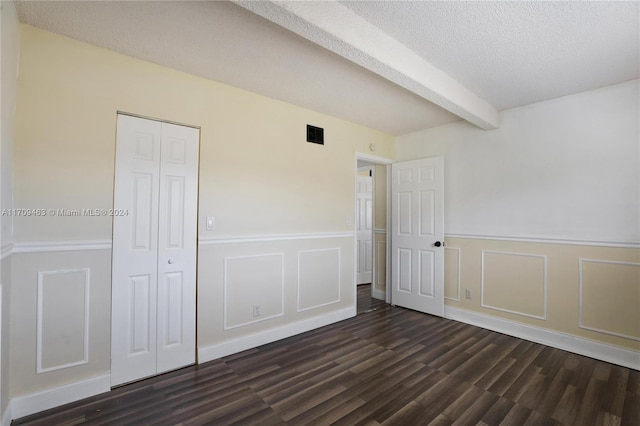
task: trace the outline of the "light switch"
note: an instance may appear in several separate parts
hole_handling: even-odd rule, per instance
[[[207,217],[206,222],[206,229],[209,230],[214,230],[215,228],[215,221],[214,217]]]

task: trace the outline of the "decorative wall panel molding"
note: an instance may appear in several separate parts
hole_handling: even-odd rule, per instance
[[[482,250],[482,257],[481,286],[481,306],[487,308],[522,316],[544,320],[546,320],[547,302],[547,257],[543,255],[497,251]],[[539,315],[521,311],[505,306],[497,306],[486,302],[486,287],[492,283],[487,283],[486,275],[488,268],[486,262],[487,255],[508,256],[527,257],[541,260],[540,265],[542,269],[538,271],[541,275],[540,290],[541,295],[540,306],[542,313]],[[515,277],[511,280],[512,286],[504,290],[511,293],[516,291],[513,286],[517,285],[522,281],[523,271],[517,271],[519,277]],[[526,276],[532,275],[530,274],[523,274]],[[506,258],[505,262],[509,262]]]
[[[583,329],[637,341],[640,341],[640,263],[589,259],[579,258],[579,311],[578,326]],[[595,283],[591,282],[591,288],[586,288],[589,280],[588,273],[584,267],[589,264],[594,265],[607,265],[610,271],[602,270],[599,282]],[[619,329],[630,324],[636,326],[636,335],[629,334],[629,330]],[[592,300],[587,300],[591,291]],[[598,280],[597,274],[592,279]],[[594,284],[601,288],[593,288]],[[611,271],[612,267],[618,271]],[[590,320],[592,324],[586,324]]]
[[[284,253],[267,253],[262,254],[228,257],[224,257],[223,288],[223,306],[224,330],[245,326],[264,321],[284,315]]]
[[[341,286],[341,252],[340,248],[324,248],[322,249],[304,250],[298,251],[298,272],[297,295],[297,311],[300,312],[340,302]]]
[[[37,355],[36,372],[39,374],[88,363],[89,351],[90,272],[88,268],[51,271],[42,271],[38,272],[37,295],[37,330],[36,351]],[[79,347],[74,347],[74,333],[82,332],[82,337]],[[76,353],[69,356],[73,359],[62,360],[65,351],[68,356],[73,349],[80,353],[78,358]],[[83,282],[73,282],[73,275],[81,275]],[[72,306],[68,304],[74,298],[83,306]],[[53,357],[58,363],[47,363],[47,357]],[[75,284],[79,288],[70,288]],[[82,289],[82,294],[77,292]]]

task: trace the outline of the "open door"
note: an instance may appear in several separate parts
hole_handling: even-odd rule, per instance
[[[392,267],[392,304],[443,317],[444,311],[444,212],[443,156],[409,161],[392,163],[391,199],[392,203],[391,249]]]

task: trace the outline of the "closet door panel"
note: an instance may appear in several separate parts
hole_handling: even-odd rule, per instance
[[[199,136],[197,129],[162,122],[162,139],[160,189],[159,236],[158,243],[158,352],[157,357],[158,373],[195,363],[196,338],[196,273],[197,214]]]
[[[128,382],[156,374],[157,287],[158,227],[158,212],[162,123],[126,116],[118,115],[114,201],[114,210],[124,210],[129,214],[114,216],[113,221],[112,298],[112,386]]]

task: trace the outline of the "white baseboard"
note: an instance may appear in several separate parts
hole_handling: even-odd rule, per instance
[[[279,340],[309,331],[356,316],[356,307],[348,308],[282,326],[261,332],[237,338],[206,347],[198,349],[198,363],[203,363]]]
[[[375,290],[374,288],[372,296],[373,298],[385,301],[386,299],[386,293],[385,291]]]
[[[8,425],[12,419],[16,419],[62,405],[102,393],[110,391],[111,383],[110,374],[104,375],[35,393],[12,398],[7,409],[7,413],[3,417],[3,425]],[[9,419],[8,423],[5,422],[5,418]]]
[[[2,415],[1,422],[0,424],[3,426],[10,426],[12,419],[13,421],[12,410],[12,405],[10,401],[4,412]]]
[[[640,370],[640,352],[607,344],[568,334],[532,326],[449,306],[445,306],[444,317],[527,340],[615,364],[636,370]]]

